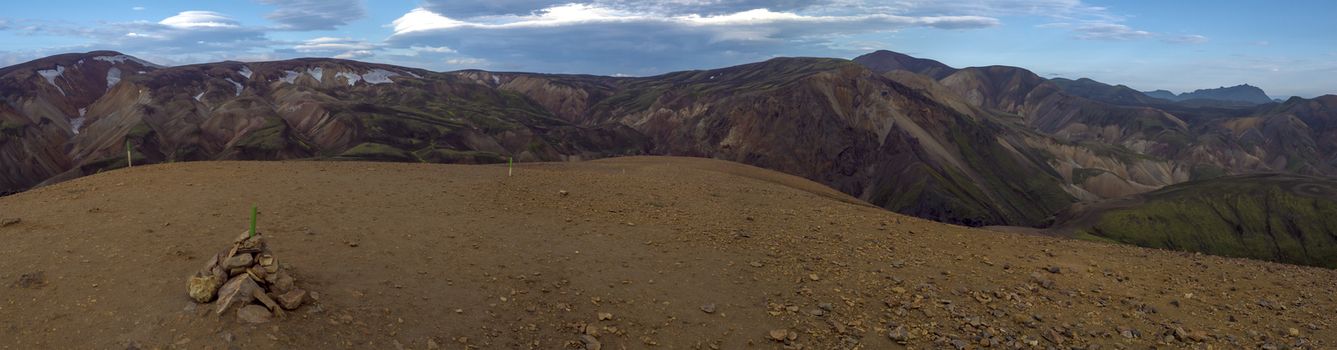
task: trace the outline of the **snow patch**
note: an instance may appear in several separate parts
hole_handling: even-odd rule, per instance
[[[249,67],[243,67],[242,69],[238,71],[239,74],[243,76],[247,79],[251,79],[253,72]]]
[[[66,95],[62,88],[61,88],[56,84],[55,79],[62,76],[65,70],[64,66],[57,65],[55,69],[42,70],[38,70],[37,73],[43,77],[50,84],[58,89],[62,95]]]
[[[315,68],[311,68],[307,69],[307,73],[311,75],[314,79],[318,81],[318,82],[323,81],[323,67],[317,67]]]
[[[336,77],[344,78],[349,86],[354,86],[358,81],[363,80],[361,76],[357,74],[348,72],[341,72],[336,74]]]
[[[363,80],[370,84],[394,83],[389,77],[399,76],[400,74],[382,69],[374,69],[362,75]]]
[[[79,134],[84,122],[85,122],[86,118],[82,117],[77,118],[70,119],[71,127],[71,132],[76,135]]]
[[[113,67],[108,70],[107,77],[107,88],[110,89],[115,85],[121,81],[121,75],[122,73],[120,69]]]
[[[240,96],[244,89],[243,85],[240,83],[235,81],[230,78],[226,78],[225,80],[230,83],[233,84],[236,90],[235,96]]]
[[[115,64],[123,63],[129,61],[137,63],[144,66],[157,67],[161,67],[157,65],[132,56],[126,55],[114,55],[112,56],[100,56],[92,58],[95,60],[107,62]]]
[[[406,71],[404,72],[411,76],[418,79],[422,79],[422,76],[421,76],[410,71]]]
[[[494,75],[492,75],[492,79],[494,83],[494,85],[500,85],[500,80],[498,76]]]
[[[81,108],[78,110],[79,112],[80,117],[84,117],[86,115],[87,109],[88,108]]]
[[[205,92],[201,92],[193,97],[197,101],[202,101],[202,98],[205,94]]]
[[[286,83],[290,84],[294,84],[296,79],[300,76],[299,72],[289,70],[284,72],[284,76],[279,79]]]

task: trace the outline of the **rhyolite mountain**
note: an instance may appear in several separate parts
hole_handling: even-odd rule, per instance
[[[0,167],[0,190],[10,192],[125,166],[128,152],[136,164],[219,159],[310,159],[469,163],[575,160],[638,154],[708,157],[747,163],[812,179],[887,209],[946,222],[974,225],[1046,226],[1072,204],[1144,194],[1172,185],[1233,175],[1280,172],[1313,176],[1333,176],[1337,136],[1332,124],[1336,95],[1249,107],[1195,106],[1164,102],[1122,87],[1088,80],[1045,79],[1024,68],[1001,66],[955,68],[936,62],[882,50],[853,60],[818,58],[781,58],[739,66],[635,78],[476,71],[439,72],[335,59],[301,59],[272,62],[227,62],[163,68],[113,51],[55,56],[0,69]]]
[[[1270,97],[1260,88],[1246,84],[1242,84],[1236,86],[1207,89],[1201,89],[1176,95],[1172,92],[1165,90],[1159,90],[1144,92],[1145,95],[1154,98],[1173,101],[1208,100],[1215,101],[1234,102],[1248,104],[1265,104],[1274,102],[1274,100]]]

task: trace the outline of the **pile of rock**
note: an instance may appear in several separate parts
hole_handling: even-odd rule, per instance
[[[188,279],[189,296],[198,303],[216,302],[216,315],[236,309],[239,320],[250,323],[266,323],[275,316],[282,317],[284,310],[294,310],[301,306],[307,297],[307,292],[295,286],[295,279],[282,268],[278,260],[268,248],[263,236],[259,234],[253,235],[244,232],[234,242],[230,248],[211,257],[204,267]]]

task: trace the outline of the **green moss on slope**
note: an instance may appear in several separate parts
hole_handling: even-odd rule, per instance
[[[1252,258],[1299,264],[1337,268],[1337,203],[1332,194],[1337,192],[1337,181],[1294,176],[1263,176],[1229,177],[1174,186],[1146,195],[1146,203],[1134,207],[1103,213],[1096,225],[1081,233],[1139,246],[1206,253],[1226,256]]]

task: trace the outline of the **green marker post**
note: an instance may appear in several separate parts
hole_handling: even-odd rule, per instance
[[[253,205],[251,213],[250,222],[250,227],[249,236],[254,237],[256,233],[257,227],[257,215],[258,211],[257,206]]]
[[[127,161],[127,168],[131,167],[133,166],[132,161],[132,150],[131,141],[127,139],[125,145],[126,145]]]
[[[508,157],[508,177],[513,175],[513,157]]]

